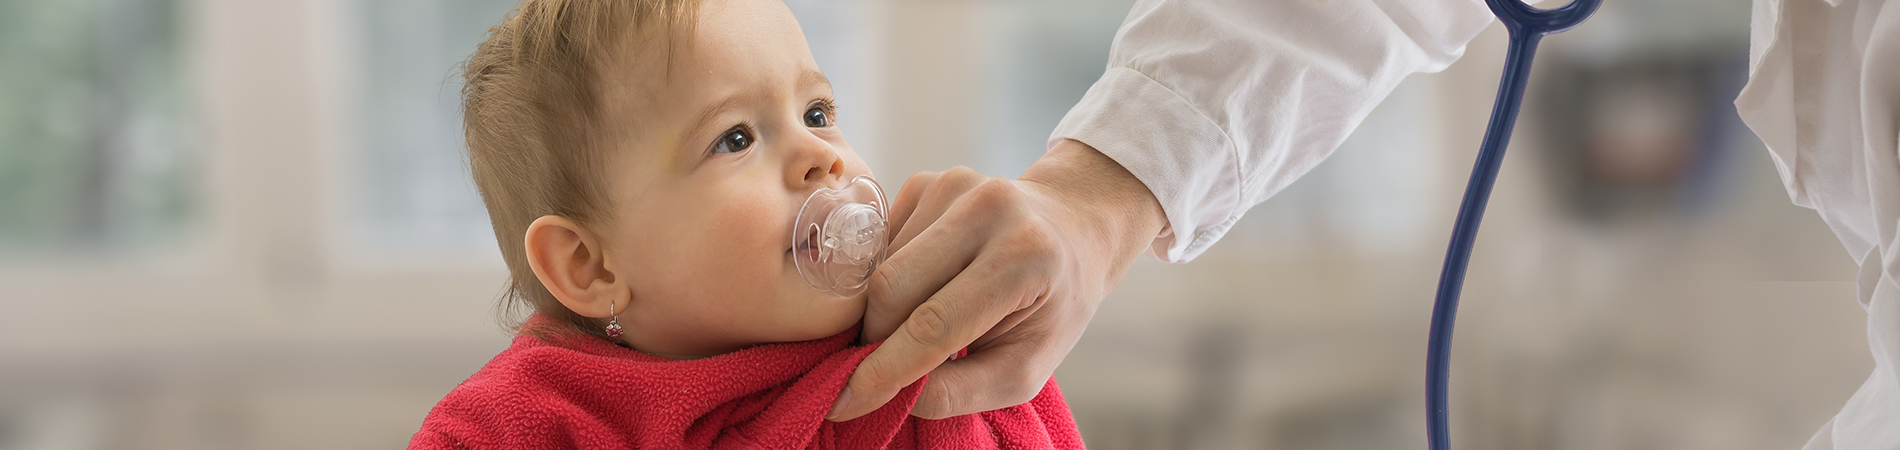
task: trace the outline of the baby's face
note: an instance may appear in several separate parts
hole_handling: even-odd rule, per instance
[[[632,302],[619,317],[633,348],[665,356],[690,357],[723,353],[756,344],[816,339],[839,333],[861,320],[864,297],[842,298],[809,287],[791,262],[791,220],[804,199],[821,186],[835,188],[870,171],[843,140],[832,105],[832,88],[815,63],[791,12],[779,0],[713,0],[703,4],[691,42],[675,40],[669,64],[661,64],[668,42],[658,39],[632,45],[638,56],[610,57],[602,79],[603,120],[615,130],[603,137],[611,216],[595,227],[610,273],[631,278]]]

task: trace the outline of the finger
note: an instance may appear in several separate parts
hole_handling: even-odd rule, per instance
[[[929,190],[941,176],[941,172],[920,172],[907,179],[890,206],[889,228],[893,236],[901,231],[914,210],[924,191]],[[922,225],[928,225],[927,221]]]
[[[845,395],[828,418],[832,420],[846,420],[866,414],[887,402],[900,388],[913,382],[940,365],[949,357],[985,333],[1025,302],[1013,298],[1017,293],[1033,292],[1019,275],[982,269],[998,265],[980,260],[945,286],[943,290],[918,306],[901,326],[860,364],[847,386]]]
[[[1029,307],[1007,315],[987,332],[972,342],[969,347],[970,352],[974,353],[986,349],[995,344],[998,339],[1010,333],[1025,320],[1038,312],[1042,302],[1038,302]]]
[[[921,229],[916,240],[892,253],[871,275],[867,288],[867,301],[862,334],[866,341],[874,342],[886,339],[909,317],[917,307],[964,271],[990,241],[994,216],[954,209],[936,224],[920,226],[916,216],[912,216],[912,229]],[[962,209],[976,208],[982,205],[959,205]]]
[[[959,204],[962,197],[988,178],[966,167],[958,166],[944,172],[930,183],[927,189],[919,189],[917,204],[906,215],[905,222],[906,226],[894,233],[890,247],[894,252],[905,246],[917,236],[932,227],[949,210]]]

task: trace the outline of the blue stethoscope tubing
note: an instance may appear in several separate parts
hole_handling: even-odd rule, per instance
[[[1564,6],[1552,9],[1540,9],[1527,5],[1521,0],[1485,0],[1489,7],[1509,31],[1509,46],[1498,91],[1488,126],[1458,213],[1440,279],[1429,332],[1426,375],[1427,405],[1427,428],[1429,450],[1450,450],[1447,399],[1451,340],[1457,304],[1479,226],[1521,106],[1536,47],[1543,36],[1564,31],[1579,25],[1597,10],[1602,0],[1575,0]]]

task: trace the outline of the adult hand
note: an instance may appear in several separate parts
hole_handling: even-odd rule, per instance
[[[1103,297],[1118,285],[1134,261],[1167,223],[1159,205],[1146,186],[1116,162],[1080,141],[1065,140],[1049,151],[1017,180],[983,176],[966,168],[914,175],[902,188],[892,208],[892,256],[872,275],[863,333],[867,341],[885,341],[856,370],[827,418],[836,422],[856,418],[883,406],[902,388],[929,373],[929,378],[911,414],[929,420],[1008,407],[1030,401],[1077,341]],[[947,361],[967,346],[967,357]]]

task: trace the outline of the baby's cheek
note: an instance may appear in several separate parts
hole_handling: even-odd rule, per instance
[[[756,295],[772,291],[783,265],[785,245],[789,238],[780,234],[787,232],[781,222],[789,220],[782,217],[773,217],[778,212],[769,205],[739,202],[731,202],[718,207],[706,225],[707,233],[702,234],[703,257],[708,258],[719,274],[720,282],[735,283],[734,287],[743,287],[748,294]]]

